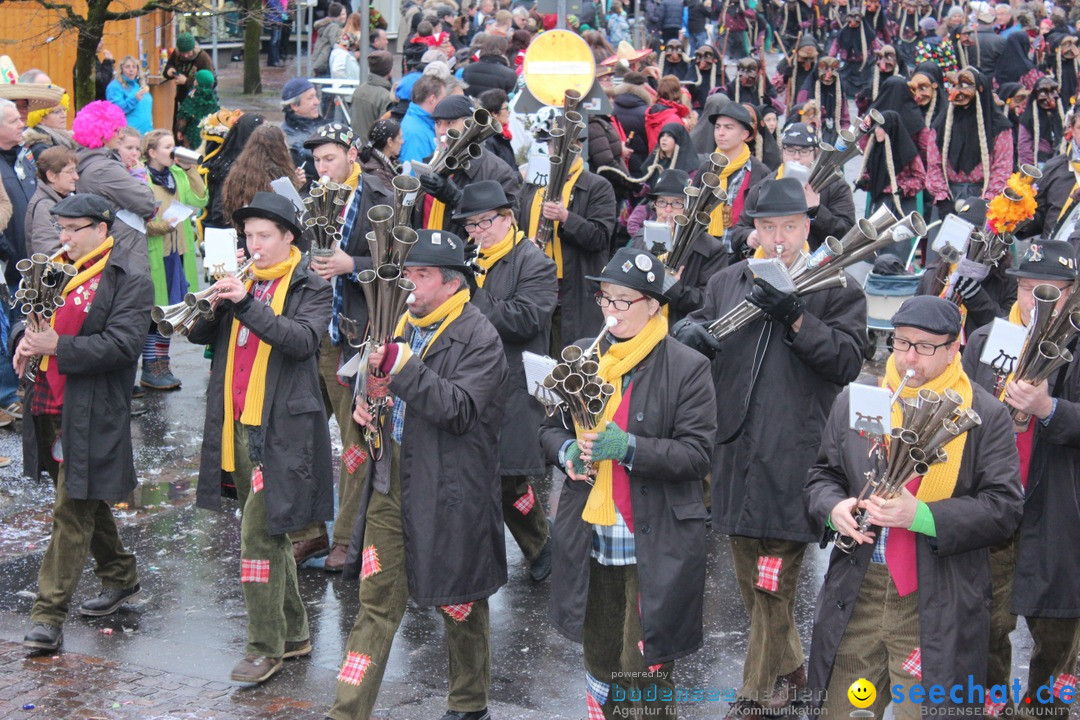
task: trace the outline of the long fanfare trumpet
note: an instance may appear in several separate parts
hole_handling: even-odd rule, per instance
[[[823,142],[818,145],[821,151],[811,168],[808,183],[815,192],[820,193],[824,187],[836,177],[843,177],[843,168],[847,161],[861,152],[859,145],[862,139],[870,133],[875,125],[880,125],[883,121],[881,114],[875,109],[871,109],[867,115],[851,128],[839,130],[835,147]]]
[[[1061,290],[1054,286],[1046,284],[1036,286],[1033,291],[1036,302],[1026,341],[1015,368],[1014,377],[1034,385],[1047,380],[1061,367],[1072,362],[1073,356],[1067,346],[1080,331],[1080,281],[1073,285],[1069,299],[1059,313],[1055,311],[1056,305],[1061,296]],[[1009,406],[1017,432],[1026,432],[1032,416]],[[1000,393],[1008,372],[1008,368],[999,368],[996,389]]]
[[[846,287],[845,268],[855,263],[872,257],[880,250],[894,243],[925,235],[927,229],[922,216],[915,211],[898,221],[887,208],[882,207],[869,218],[861,219],[842,239],[829,238],[813,253],[807,257],[804,267],[793,278],[797,296],[836,287]],[[720,318],[707,325],[707,329],[719,340],[725,339],[764,315],[764,311],[745,299]]]
[[[576,110],[583,97],[578,91],[566,90],[560,126],[553,129],[550,133],[554,148],[550,155],[550,170],[546,187],[538,189],[537,192],[542,192],[544,201],[561,202],[565,184],[569,176],[570,168],[581,153],[582,146],[577,137],[585,125],[584,117]],[[541,216],[536,233],[535,240],[542,250],[554,238],[554,221]]]
[[[483,108],[477,108],[474,112],[472,118],[467,118],[464,122],[464,130],[459,132],[455,128],[447,132],[447,147],[438,157],[429,170],[434,174],[447,176],[457,171],[467,169],[473,159],[478,159],[482,153],[482,144],[488,138],[502,132],[501,123]]]
[[[36,253],[17,262],[16,267],[21,276],[19,286],[14,297],[15,304],[26,319],[27,329],[34,332],[44,331],[57,309],[66,305],[62,293],[69,281],[77,275],[76,267],[58,260],[68,248],[66,244],[52,258],[42,253]],[[29,383],[34,383],[41,356],[35,356],[27,361],[22,379]]]
[[[305,213],[304,227],[312,231],[311,255],[326,257],[332,256],[341,242],[342,228],[344,221],[343,212],[353,189],[347,185],[332,182],[329,177],[325,176],[313,184],[308,197],[304,199]]]
[[[902,405],[901,427],[894,428],[887,442],[882,436],[871,437],[872,448],[871,453],[875,466],[857,498],[855,516],[859,532],[866,533],[872,525],[867,510],[858,508],[858,503],[870,496],[877,496],[886,500],[897,497],[910,481],[927,473],[931,465],[945,462],[949,459],[944,446],[981,423],[979,415],[970,408],[962,408],[962,397],[952,389],[947,389],[941,394],[924,387],[914,399],[900,401]],[[854,539],[845,535],[837,535],[835,545],[844,552],[850,552],[858,545]],[[901,390],[914,373],[910,370],[894,393],[893,402],[897,402]]]
[[[701,187],[686,186],[686,212],[674,217],[675,228],[672,239],[672,248],[665,258],[665,265],[674,272],[686,264],[689,255],[698,239],[707,232],[712,213],[717,206],[727,202],[727,194],[720,187],[718,172],[704,172]],[[720,153],[712,153],[719,162],[712,165],[720,170],[727,166],[728,159]]]
[[[182,302],[167,306],[155,306],[151,312],[151,319],[156,325],[158,333],[166,337],[177,334],[186,336],[200,319],[209,319],[213,318],[215,299],[221,289],[216,284],[198,292],[188,292]],[[254,278],[255,261],[261,256],[256,253],[239,266],[235,275],[243,284]]]
[[[572,418],[579,441],[581,433],[599,430],[608,399],[614,394],[615,388],[598,376],[598,347],[603,338],[616,323],[615,318],[610,317],[605,320],[604,328],[592,343],[585,350],[575,345],[566,346],[561,353],[562,362],[556,365],[543,382],[543,386],[553,394],[566,409]],[[547,408],[548,414],[553,414],[557,406]],[[587,468],[586,475],[592,469]]]
[[[363,340],[354,346],[364,347],[360,368],[368,371],[359,373],[357,393],[363,393],[374,419],[377,430],[365,428],[364,435],[372,457],[377,461],[383,457],[383,446],[381,432],[388,404],[390,378],[368,363],[371,352],[392,340],[397,323],[415,286],[412,282],[403,277],[403,270],[409,253],[419,238],[417,232],[406,224],[398,224],[403,217],[407,221],[408,215],[400,206],[378,205],[367,211],[372,230],[366,235],[374,269],[360,271],[358,279],[367,303],[369,318]],[[341,328],[353,344],[361,338],[360,329],[355,320],[341,317]],[[395,184],[397,200],[414,191],[411,183]]]

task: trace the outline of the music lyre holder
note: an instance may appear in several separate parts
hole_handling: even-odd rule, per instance
[[[1003,389],[1006,379],[1014,371],[1018,357],[1007,354],[1004,349],[1000,349],[998,356],[989,364],[995,374],[995,396],[999,396]]]

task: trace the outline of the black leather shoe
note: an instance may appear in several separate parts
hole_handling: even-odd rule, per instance
[[[530,569],[530,576],[533,581],[538,583],[544,581],[550,576],[552,568],[552,559],[551,540],[550,535],[536,559],[531,562]]]
[[[492,720],[487,708],[482,709],[484,710],[467,712],[461,711],[448,711],[441,720]]]
[[[106,616],[114,613],[126,602],[136,599],[141,593],[141,586],[137,583],[134,587],[125,589],[103,590],[96,598],[86,601],[80,605],[79,612],[84,616],[95,617]]]
[[[24,647],[50,652],[56,652],[60,647],[63,641],[62,628],[43,623],[39,623],[34,625],[31,631],[25,635],[23,642]]]

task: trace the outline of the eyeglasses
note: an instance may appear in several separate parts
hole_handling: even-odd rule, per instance
[[[656,209],[670,209],[681,210],[685,209],[685,202],[682,200],[669,200],[658,199],[654,201]]]
[[[817,149],[813,147],[803,147],[801,146],[783,145],[783,151],[799,158],[812,158]]]
[[[63,226],[56,222],[52,222],[52,226],[57,233],[62,235],[66,234],[70,236],[85,229],[92,227],[96,224],[92,222],[77,228],[71,228]]]
[[[648,299],[647,296],[642,296],[634,300],[613,299],[602,292],[597,292],[595,298],[597,305],[603,308],[610,308],[620,312],[624,312],[630,309],[632,305]]]
[[[893,336],[889,338],[887,343],[890,349],[899,353],[905,353],[913,347],[917,354],[924,356],[931,356],[935,355],[938,349],[951,345],[953,341],[947,341],[939,344],[925,343],[913,343],[907,340]]]
[[[491,227],[499,215],[497,215],[475,222],[467,222],[463,224],[465,230],[470,233],[477,231],[485,231]]]

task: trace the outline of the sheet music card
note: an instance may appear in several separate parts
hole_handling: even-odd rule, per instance
[[[1003,318],[996,318],[993,322],[987,340],[980,358],[980,362],[989,366],[1002,376],[1006,376],[1014,370],[1025,342],[1027,334],[1027,328],[1016,325]]]
[[[891,393],[885,388],[860,384],[852,384],[848,386],[849,392],[849,427],[864,436],[888,436],[892,431],[891,418]]]
[[[540,402],[547,406],[554,406],[559,404],[559,398],[544,387],[544,380],[551,372],[557,364],[556,359],[546,356],[526,351],[521,354],[526,377],[527,388],[530,394],[537,398]]]
[[[237,249],[237,234],[235,229],[224,229],[207,227],[204,231],[204,267],[211,276],[220,276],[228,274],[234,274],[238,269],[236,253]]]

